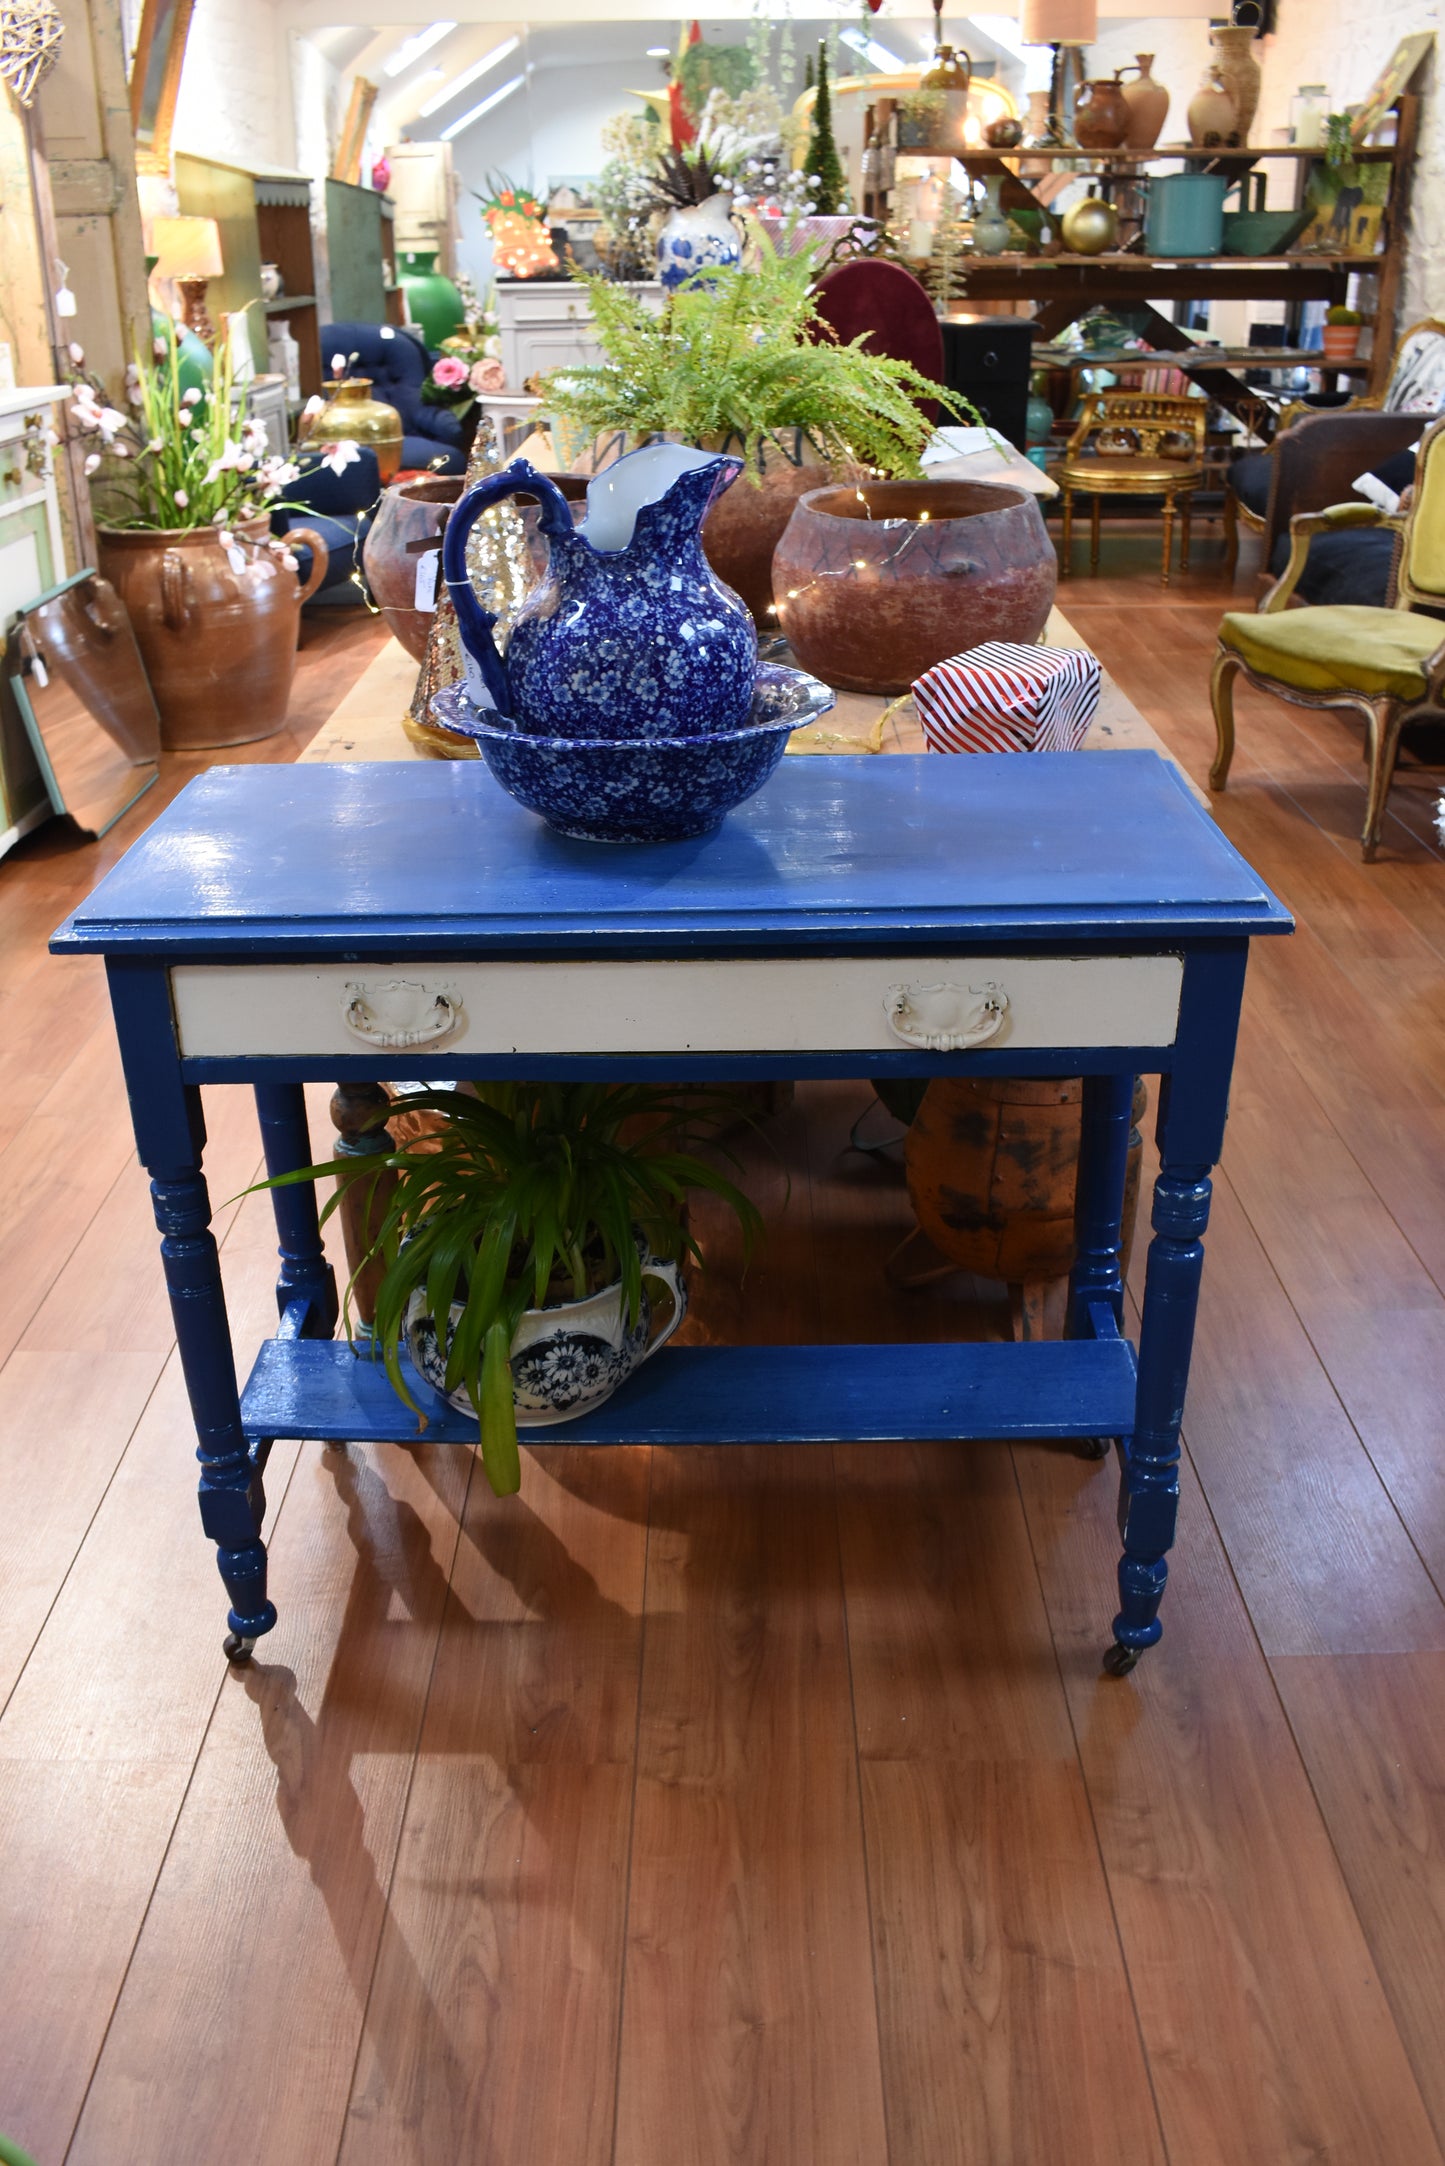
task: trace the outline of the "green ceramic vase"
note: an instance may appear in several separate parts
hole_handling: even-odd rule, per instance
[[[433,349],[460,330],[465,320],[465,311],[458,289],[450,278],[436,270],[436,252],[411,251],[399,255],[400,281],[405,292],[411,317],[422,331],[426,344]]]

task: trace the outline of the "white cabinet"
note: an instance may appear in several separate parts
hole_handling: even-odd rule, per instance
[[[495,291],[502,347],[502,359],[508,389],[520,391],[530,377],[557,366],[576,365],[598,361],[602,354],[595,340],[586,290],[574,282],[498,280]],[[633,284],[627,289],[658,310],[664,297],[660,283],[652,281]]]
[[[13,617],[66,577],[63,537],[51,450],[45,435],[51,423],[51,409],[70,395],[61,386],[0,391],[0,629],[8,636]],[[0,692],[0,855],[50,814],[49,800],[7,680]]]

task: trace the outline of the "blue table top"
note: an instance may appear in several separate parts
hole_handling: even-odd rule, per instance
[[[880,948],[962,939],[1156,940],[1286,932],[1291,918],[1188,793],[1175,769],[1150,750],[1116,753],[791,759],[711,837],[685,843],[612,847],[562,839],[507,796],[480,763],[425,762],[217,767],[190,783],[54,936],[54,949],[162,959],[468,952],[694,953],[730,949]]]

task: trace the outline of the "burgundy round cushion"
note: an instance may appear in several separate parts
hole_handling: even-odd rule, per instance
[[[863,259],[841,264],[827,274],[819,287],[819,313],[843,343],[865,336],[872,351],[911,363],[926,377],[942,385],[944,378],[943,338],[933,307],[919,283],[903,267],[885,260]],[[937,407],[931,401],[924,404],[929,420],[937,420]]]

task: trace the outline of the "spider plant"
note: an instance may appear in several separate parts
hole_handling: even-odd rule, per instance
[[[446,1391],[464,1386],[478,1414],[483,1465],[496,1495],[516,1493],[521,1475],[509,1353],[524,1312],[574,1300],[620,1282],[629,1328],[636,1324],[644,1280],[636,1233],[641,1232],[659,1257],[704,1260],[684,1216],[689,1191],[700,1188],[721,1198],[737,1215],[749,1247],[762,1223],[755,1207],[698,1149],[738,1114],[731,1098],[657,1084],[522,1083],[405,1091],[377,1114],[377,1123],[416,1110],[445,1116],[436,1132],[351,1164],[320,1213],[323,1223],[358,1183],[367,1243],[346,1290],[343,1319],[354,1344],[353,1293],[363,1268],[381,1262],[372,1338],[396,1392],[426,1424],[401,1367],[408,1303],[420,1291],[447,1349]],[[262,1188],[337,1176],[337,1162],[328,1161],[257,1184]],[[453,1303],[462,1310],[446,1340]]]

